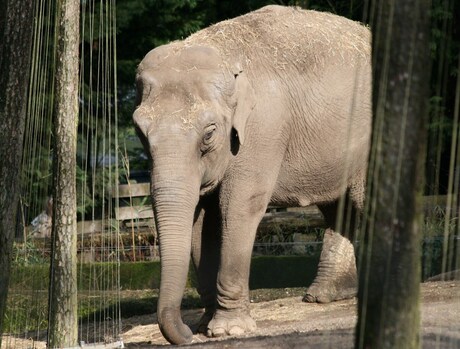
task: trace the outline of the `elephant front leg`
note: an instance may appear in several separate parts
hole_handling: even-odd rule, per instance
[[[207,335],[211,337],[219,337],[227,335],[237,335],[254,331],[257,327],[255,322],[250,315],[249,282],[249,270],[251,255],[251,251],[236,250],[238,247],[231,252],[232,256],[223,256],[227,261],[222,264],[218,277],[217,290],[217,309],[212,320],[208,325]]]
[[[268,203],[268,195],[265,193],[261,195],[254,195],[247,198],[240,198],[223,203],[222,208],[223,221],[222,242],[220,265],[217,281],[217,310],[212,320],[208,325],[207,336],[218,337],[228,335],[236,335],[256,330],[257,325],[250,315],[249,282],[250,265],[254,240],[258,225],[264,214]]]

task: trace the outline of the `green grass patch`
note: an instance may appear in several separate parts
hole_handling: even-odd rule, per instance
[[[41,291],[20,291],[10,289],[8,296],[7,305],[4,320],[4,333],[15,333],[31,331],[31,330],[46,329],[48,321],[47,322],[48,312],[47,306],[48,300],[48,296],[47,292]]]
[[[319,256],[261,256],[252,258],[250,281],[250,289],[263,288],[302,287],[309,285],[315,275]],[[149,262],[134,262],[120,263],[120,290],[135,290],[158,289],[160,285],[160,261],[151,261]],[[116,264],[108,263],[94,263],[78,265],[78,285],[80,291],[91,291],[96,292],[109,289],[113,289],[112,285],[116,285],[118,276]],[[39,290],[46,291],[48,287],[49,273],[49,267],[45,265],[29,265],[27,266],[17,266],[13,267],[10,286],[11,290]],[[191,266],[189,273],[187,287],[195,287],[197,283],[194,271]]]

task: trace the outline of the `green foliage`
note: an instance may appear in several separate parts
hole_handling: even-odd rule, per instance
[[[126,0],[117,3],[117,52],[118,56],[117,69],[119,93],[119,110],[121,123],[131,123],[131,114],[134,107],[134,80],[136,67],[147,52],[156,47],[174,40],[183,38],[205,26],[206,11],[201,9],[201,5],[205,1],[169,0]]]
[[[145,170],[149,168],[148,159],[144,152],[144,149],[133,127],[126,127],[119,130],[119,143],[121,155],[121,166],[124,170],[124,173],[126,177],[126,183],[129,176],[130,171],[139,170]]]
[[[44,265],[49,263],[49,258],[46,254],[44,250],[37,248],[33,242],[29,240],[29,241],[22,243],[13,243],[13,265],[16,266],[23,266],[23,267],[31,265]],[[29,279],[29,276],[25,275],[21,275]]]
[[[432,70],[430,87],[431,91],[429,125],[429,133],[426,164],[427,190],[429,194],[445,193],[447,179],[449,172],[450,144],[452,140],[452,131],[455,102],[455,95],[458,72],[458,66],[460,47],[460,30],[458,20],[460,16],[460,5],[459,1],[441,0],[434,0],[432,4],[431,19],[431,39],[430,43]]]
[[[115,165],[108,167],[104,166],[96,167],[93,171],[84,169],[80,165],[82,161],[77,161],[76,176],[77,198],[77,214],[80,217],[91,212],[91,210],[100,211],[107,200],[107,194],[110,193],[112,185],[117,182],[118,176],[123,176],[123,168],[118,169]],[[52,174],[52,157],[47,149],[42,149],[40,155],[32,158],[32,164],[22,171],[22,185],[23,191],[22,204],[29,209],[27,219],[30,220],[44,210],[44,204],[51,194]]]
[[[435,206],[433,210],[429,215],[425,216],[423,228],[423,237],[426,239],[437,237],[442,237],[445,235],[454,235],[458,225],[459,217],[453,216],[447,217],[446,213],[446,209],[440,206]],[[449,219],[449,221],[445,220]]]
[[[77,195],[77,214],[81,216],[85,213],[90,210],[94,203],[92,196],[90,195],[91,191],[88,185],[88,175],[87,171],[84,171],[81,167],[77,165],[76,171]]]
[[[428,131],[431,133],[436,132],[442,134],[441,151],[445,151],[450,143],[452,135],[453,127],[453,120],[451,116],[447,114],[445,102],[443,96],[432,96],[430,99],[430,106],[431,120]]]
[[[32,219],[40,213],[44,208],[44,204],[47,200],[51,186],[52,180],[52,155],[49,149],[42,146],[38,146],[37,152],[28,159],[21,172],[21,186],[22,190],[21,201],[23,208],[27,208],[28,218]]]
[[[447,70],[447,75],[455,77],[458,75],[458,68],[457,64],[459,56],[460,43],[459,38],[460,33],[456,21],[460,12],[459,4],[455,1],[439,0],[433,0],[432,4],[431,19],[431,41],[430,45],[432,58],[435,63],[433,67],[435,72],[441,67],[442,69],[444,65]]]

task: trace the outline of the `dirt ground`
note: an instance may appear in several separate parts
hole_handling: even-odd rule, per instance
[[[336,302],[329,304],[309,304],[301,302],[301,296],[296,296],[252,304],[251,312],[258,325],[257,331],[252,334],[224,340],[212,340],[202,335],[194,335],[194,343],[199,343],[205,348],[242,348],[250,346],[254,348],[316,348],[320,349],[333,348],[353,348],[353,331],[357,320],[356,311],[357,300],[353,299]],[[422,284],[422,320],[423,348],[447,348],[451,349],[460,348],[460,281],[449,281],[447,282],[430,282]],[[160,332],[154,316],[137,316],[123,321],[123,340],[127,348],[156,348],[167,344]],[[188,310],[183,312],[184,321],[191,326],[201,317],[201,310]],[[201,346],[195,344],[182,348]]]
[[[357,318],[356,313],[357,299],[346,300],[327,304],[309,304],[301,302],[300,290],[285,289],[276,291],[281,298],[265,302],[255,298],[251,308],[252,315],[257,322],[258,330],[252,334],[223,339],[210,339],[202,335],[195,335],[192,344],[180,348],[267,348],[344,349],[353,348],[353,333]],[[460,349],[460,281],[422,283],[422,341],[424,349]],[[122,327],[122,339],[126,348],[159,348],[168,344],[159,331],[155,314],[123,318]],[[9,341],[4,339],[5,348],[45,348],[45,343],[41,341]],[[200,318],[202,309],[183,310],[183,320],[191,326]],[[258,292],[253,295],[262,299],[274,297],[267,289],[268,294]],[[9,347],[8,342],[15,343]]]

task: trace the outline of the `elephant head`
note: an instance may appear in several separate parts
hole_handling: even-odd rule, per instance
[[[139,66],[136,80],[138,88],[138,105],[133,116],[138,133],[151,160],[151,192],[160,243],[161,263],[161,282],[158,306],[158,319],[161,331],[170,342],[178,344],[189,342],[193,333],[181,320],[180,306],[186,282],[191,250],[191,239],[195,210],[200,197],[215,189],[223,177],[230,162],[245,141],[247,120],[254,106],[254,92],[245,73],[238,63],[225,62],[215,48],[201,46],[186,46],[174,43],[154,49],[148,53]]]

